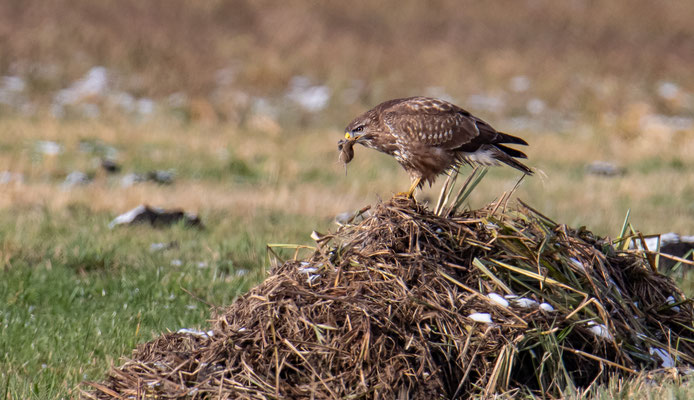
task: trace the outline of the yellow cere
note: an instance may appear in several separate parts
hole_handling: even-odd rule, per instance
[[[351,137],[350,133],[348,131],[346,134],[345,132],[345,137],[346,139],[350,139]]]

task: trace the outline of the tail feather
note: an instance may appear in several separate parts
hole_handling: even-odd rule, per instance
[[[504,146],[499,146],[497,145],[493,147],[494,150],[493,155],[494,159],[495,159],[512,167],[519,170],[527,175],[532,175],[533,171],[528,167],[515,159],[513,153],[519,153],[525,158],[525,154],[516,150],[510,149]],[[510,154],[505,150],[513,150]]]
[[[495,142],[498,143],[516,144],[520,145],[528,145],[528,144],[524,139],[505,133],[501,132],[497,132],[500,137],[502,139]]]
[[[499,144],[495,144],[494,146],[501,150],[508,155],[512,157],[526,159],[527,155],[524,153],[518,150]]]

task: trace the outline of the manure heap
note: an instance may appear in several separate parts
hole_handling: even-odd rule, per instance
[[[613,243],[584,229],[576,230],[552,221],[522,203],[510,210],[496,204],[446,217],[438,216],[413,200],[396,197],[387,202],[376,204],[360,222],[351,223],[318,240],[316,250],[307,259],[287,261],[274,267],[267,279],[215,316],[210,334],[170,333],[139,346],[122,366],[112,367],[103,383],[90,382],[82,393],[85,398],[222,398],[227,399],[330,398],[405,399],[466,398],[473,395],[532,393],[557,397],[569,386],[585,388],[617,376],[633,376],[639,372],[668,367],[687,368],[694,364],[693,305],[669,278],[655,272],[646,253],[635,250],[618,251]]]

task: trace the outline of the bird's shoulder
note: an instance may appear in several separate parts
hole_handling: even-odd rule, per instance
[[[425,97],[411,97],[413,98],[397,99],[383,108],[381,114],[384,122],[394,134],[404,136],[409,140],[431,145],[444,145],[451,148],[458,147],[469,142],[479,135],[479,130],[477,126],[478,119],[462,108],[443,100]]]

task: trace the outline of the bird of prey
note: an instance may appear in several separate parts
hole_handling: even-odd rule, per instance
[[[357,143],[393,156],[410,175],[412,184],[406,196],[411,197],[416,188],[427,182],[431,185],[439,175],[464,163],[471,165],[497,165],[502,162],[529,175],[533,173],[531,169],[514,158],[527,158],[523,152],[506,146],[504,144],[528,145],[525,140],[496,130],[484,121],[472,115],[467,111],[447,101],[425,97],[411,97],[386,101],[357,117],[346,127],[344,140],[339,141],[340,159],[347,163],[352,159],[353,153],[352,146]]]

